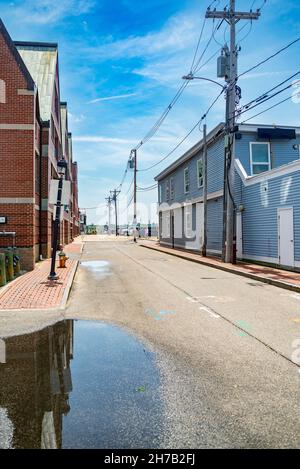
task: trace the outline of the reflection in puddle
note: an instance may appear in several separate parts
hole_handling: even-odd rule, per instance
[[[148,351],[142,343],[119,328],[103,323],[67,320],[31,334],[3,339],[5,343],[5,356],[0,364],[0,448],[116,448],[158,447],[160,439],[163,411],[159,393],[160,380],[152,352]]]
[[[93,273],[102,278],[111,275],[110,268],[110,263],[106,261],[93,260],[91,261],[83,261],[81,262],[81,266],[89,270]]]

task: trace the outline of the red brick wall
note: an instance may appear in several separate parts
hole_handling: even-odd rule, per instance
[[[12,129],[0,129],[0,198],[18,198],[35,199],[35,170],[34,130]],[[35,125],[36,117],[35,95],[19,95],[17,91],[27,89],[27,82],[16,62],[2,35],[0,33],[0,79],[6,83],[6,98],[4,103],[0,103],[0,123],[13,125],[28,124]],[[7,216],[8,223],[0,226],[0,231],[11,231],[16,232],[16,246],[21,248],[24,252],[23,267],[31,269],[34,262],[34,246],[38,241],[38,217],[36,217],[34,203],[0,203],[0,215]],[[12,244],[12,239],[0,237],[0,248]]]
[[[16,231],[16,245],[20,247],[29,247],[35,244],[34,234],[35,230],[35,208],[33,204],[0,204],[0,214],[8,217],[8,223],[4,225],[0,225],[0,231]],[[5,239],[0,236],[0,246],[6,246],[8,245]],[[9,245],[12,245],[11,239]]]

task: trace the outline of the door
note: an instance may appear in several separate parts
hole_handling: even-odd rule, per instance
[[[243,256],[243,246],[242,227],[242,212],[237,212],[236,215],[236,254],[237,258],[241,259]]]
[[[279,263],[284,266],[294,266],[294,229],[293,212],[293,208],[279,208],[278,211],[278,235],[279,257]]]

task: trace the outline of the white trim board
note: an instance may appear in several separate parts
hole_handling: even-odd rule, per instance
[[[249,176],[246,172],[240,160],[236,158],[235,163],[235,168],[242,180],[244,185],[248,186],[256,184],[282,176],[284,176],[295,172],[300,171],[300,160],[296,160],[283,166],[278,167],[260,174],[258,175]]]
[[[203,202],[203,196],[200,196],[195,198],[181,202],[173,202],[172,204],[168,204],[167,202],[162,203],[158,205],[158,211],[163,212],[169,210],[173,210],[177,208],[183,207],[197,203],[199,203]],[[208,194],[207,199],[208,201],[211,200],[217,199],[221,197],[223,197],[223,190],[221,190]]]

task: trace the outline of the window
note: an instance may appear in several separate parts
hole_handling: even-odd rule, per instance
[[[197,162],[197,178],[198,188],[204,187],[203,186],[203,157],[201,157]]]
[[[165,185],[166,183],[165,191],[167,192],[165,193],[166,199],[167,202],[169,199],[170,192],[169,185],[169,181],[166,181]]]
[[[162,186],[163,185],[159,184],[159,203],[162,203]]]
[[[184,171],[184,192],[187,193],[189,192],[190,181],[189,180],[189,168],[185,168]]]
[[[252,175],[260,174],[261,173],[270,170],[270,147],[269,143],[251,142],[250,145],[250,149],[251,169]]]
[[[175,195],[174,180],[173,176],[171,179],[170,177],[170,196],[171,200],[173,200]]]
[[[35,157],[35,192],[39,194],[40,192],[40,159],[39,155],[36,154]]]

